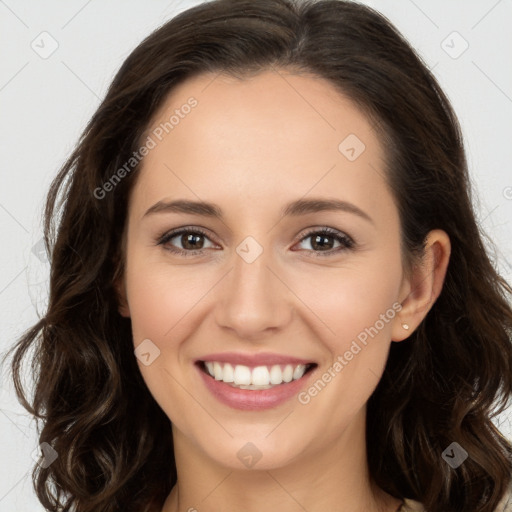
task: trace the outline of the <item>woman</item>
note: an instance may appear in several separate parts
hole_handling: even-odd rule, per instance
[[[511,444],[492,424],[492,415],[503,410],[512,391],[511,309],[507,301],[512,289],[496,272],[487,255],[471,204],[468,173],[459,125],[445,94],[410,46],[383,16],[364,6],[344,1],[216,0],[185,11],[150,35],[126,60],[76,148],[50,187],[44,227],[53,265],[47,315],[21,338],[14,353],[13,372],[18,396],[27,409],[43,421],[40,437],[44,459],[33,471],[38,497],[47,510],[112,511],[325,510],[483,512],[510,510]],[[32,347],[38,372],[33,402],[27,401],[20,381],[20,364]]]

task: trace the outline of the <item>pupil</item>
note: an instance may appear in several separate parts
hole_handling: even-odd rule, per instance
[[[202,235],[193,234],[184,235],[182,239],[183,247],[191,249],[197,249],[199,245],[194,245],[194,240],[201,237]],[[185,243],[183,243],[183,238],[185,238]]]
[[[331,237],[323,235],[318,235],[314,237],[314,240],[313,247],[318,244],[321,248],[326,248],[324,247],[331,248],[329,247],[333,244],[326,244],[320,241],[324,241],[327,239],[331,238]]]

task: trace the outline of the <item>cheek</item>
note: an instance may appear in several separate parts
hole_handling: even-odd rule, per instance
[[[390,255],[387,264],[384,268],[379,259],[368,257],[365,262],[358,261],[357,265],[309,271],[307,280],[298,274],[289,277],[294,284],[294,292],[302,299],[315,315],[318,327],[317,334],[330,348],[332,352],[339,353],[346,350],[351,341],[375,323],[384,338],[391,332],[391,321],[396,313],[396,305],[402,274],[399,258]]]
[[[171,268],[165,265],[148,262],[145,258],[134,255],[127,265],[127,289],[134,340],[136,344],[142,339],[152,337],[161,342],[165,339],[167,344],[172,342],[172,333],[176,325],[190,312],[200,299],[204,292],[201,286],[201,280],[187,272]]]

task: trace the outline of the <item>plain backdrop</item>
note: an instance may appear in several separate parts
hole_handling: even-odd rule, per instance
[[[0,0],[0,155],[0,218],[1,240],[0,263],[0,351],[4,352],[24,330],[35,323],[45,304],[48,265],[40,248],[43,199],[53,176],[70,152],[124,59],[146,35],[179,12],[200,2],[159,0],[148,2],[132,0],[84,0],[58,1]],[[462,125],[475,195],[474,200],[481,226],[496,244],[491,250],[502,276],[512,282],[512,175],[511,171],[512,151],[512,0],[375,0],[365,2],[385,14],[405,35],[433,71],[452,102]],[[43,510],[35,498],[31,485],[32,454],[37,445],[35,425],[15,399],[12,385],[2,368],[0,402],[0,512],[10,512]],[[511,409],[496,421],[502,431],[511,438]]]

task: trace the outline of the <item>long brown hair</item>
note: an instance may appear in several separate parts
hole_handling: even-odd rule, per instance
[[[376,126],[387,151],[386,177],[399,210],[403,249],[409,263],[421,255],[424,239],[431,228],[446,230],[453,249],[442,293],[426,317],[407,342],[393,343],[384,375],[368,403],[367,434],[369,468],[374,481],[390,495],[420,500],[428,512],[492,512],[505,492],[512,473],[512,446],[490,421],[494,413],[503,411],[512,392],[512,311],[508,302],[512,289],[497,273],[485,250],[484,235],[476,224],[460,127],[446,95],[416,53],[385,17],[362,4],[337,0],[309,1],[277,0],[215,0],[184,11],[147,37],[126,59],[71,155],[51,185],[45,209],[45,242],[52,259],[47,313],[13,346],[12,372],[19,401],[42,423],[38,442],[50,444],[59,456],[50,466],[35,465],[33,479],[38,498],[48,511],[159,511],[176,480],[170,421],[147,390],[134,357],[130,320],[119,315],[114,283],[124,270],[123,237],[129,195],[137,175],[137,165],[108,194],[97,193],[139,148],[149,121],[176,85],[203,72],[220,72],[243,78],[271,68],[310,73],[328,80],[357,105]],[[470,455],[456,470],[443,461],[442,452],[455,441]],[[31,349],[35,350],[31,360],[35,381],[34,396],[28,399],[21,381],[22,365]]]

